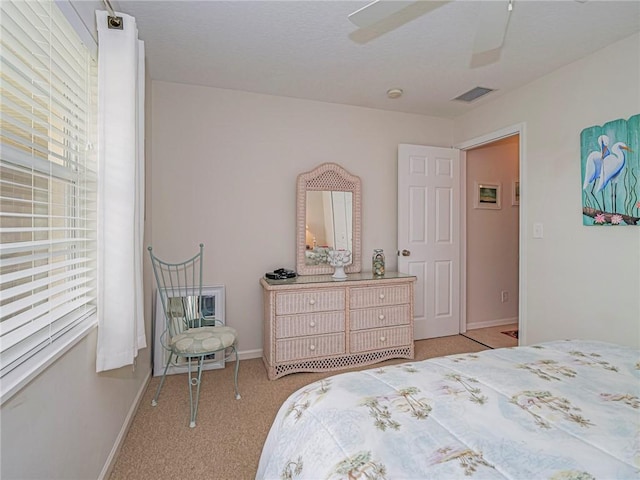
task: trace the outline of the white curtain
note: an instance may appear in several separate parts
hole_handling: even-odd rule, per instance
[[[143,305],[143,282],[144,164],[144,43],[139,40],[135,18],[118,13],[123,19],[123,29],[108,29],[107,11],[96,11],[98,34],[98,99],[99,173],[98,222],[98,339],[96,368],[98,372],[133,364],[139,349],[146,347]]]

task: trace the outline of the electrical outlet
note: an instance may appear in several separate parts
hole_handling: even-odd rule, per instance
[[[501,302],[504,303],[508,302],[509,294],[508,296],[508,291],[502,291],[501,294]]]

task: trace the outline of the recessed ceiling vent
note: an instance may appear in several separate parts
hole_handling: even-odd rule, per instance
[[[466,92],[453,99],[455,100],[467,102],[471,102],[482,96],[483,96],[495,90],[483,87],[476,87]]]

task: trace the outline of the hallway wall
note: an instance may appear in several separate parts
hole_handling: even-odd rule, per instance
[[[467,330],[517,322],[518,310],[519,205],[513,205],[512,193],[513,183],[519,179],[519,136],[515,135],[511,137],[470,150],[466,152],[466,206],[467,256],[466,260],[467,278]],[[474,208],[476,182],[482,182],[501,185],[501,209]],[[501,298],[503,290],[509,297],[504,303]]]

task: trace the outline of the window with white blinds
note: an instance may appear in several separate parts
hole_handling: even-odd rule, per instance
[[[91,148],[92,138],[95,134],[96,80],[96,64],[89,51],[53,1],[21,1],[1,0],[0,5],[0,271],[0,380],[3,401],[15,385],[36,374],[85,330],[95,324],[96,272],[96,211],[97,173],[96,156]]]

